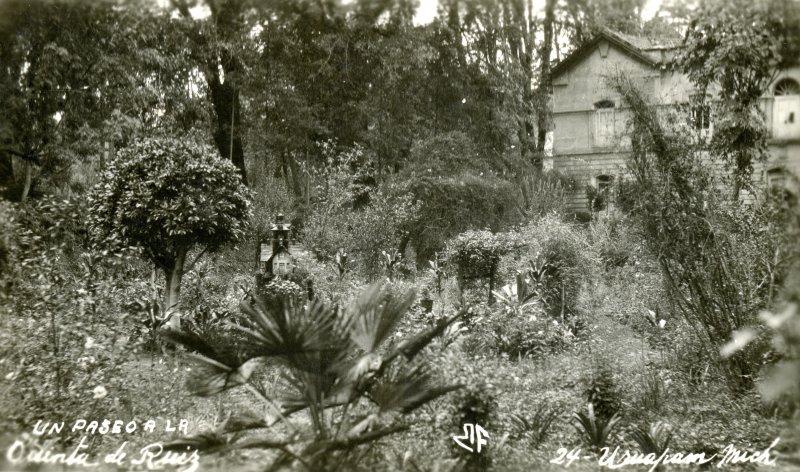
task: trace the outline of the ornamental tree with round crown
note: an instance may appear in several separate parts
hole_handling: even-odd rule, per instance
[[[216,149],[188,138],[155,137],[142,139],[119,151],[90,196],[90,229],[96,240],[105,244],[137,246],[166,275],[165,308],[168,316],[178,311],[181,280],[184,273],[193,263],[187,265],[187,254],[194,249],[200,250],[194,262],[205,252],[213,252],[227,243],[237,241],[243,236],[245,223],[250,214],[249,191],[242,183],[237,168],[231,163],[220,158]],[[180,325],[179,315],[169,319],[169,325],[176,328]]]

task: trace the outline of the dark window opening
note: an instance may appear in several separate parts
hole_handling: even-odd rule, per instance
[[[600,100],[593,105],[597,109],[606,109],[613,108],[615,107],[615,103],[613,101],[609,100]]]
[[[701,105],[696,105],[691,108],[691,121],[692,125],[695,130],[706,130],[710,128],[711,111],[709,106],[705,104],[699,104]]]

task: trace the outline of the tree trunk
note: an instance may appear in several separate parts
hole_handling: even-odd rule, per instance
[[[25,179],[24,184],[20,198],[20,202],[24,203],[27,199],[32,185],[32,179],[33,163],[29,160],[25,159],[24,161],[25,171]]]
[[[179,249],[178,253],[171,268],[164,269],[166,279],[165,306],[167,321],[166,326],[170,328],[180,329],[180,289],[184,268],[187,249]]]
[[[551,119],[551,112],[547,98],[551,92],[552,87],[550,73],[550,57],[552,52],[553,36],[553,31],[555,0],[547,0],[545,6],[545,18],[543,26],[544,35],[540,58],[541,68],[541,72],[539,86],[539,109],[537,113],[537,140],[536,144],[538,156],[544,156],[545,142]]]
[[[216,117],[217,128],[214,134],[215,143],[222,157],[231,161],[239,170],[243,182],[247,185],[247,179],[243,148],[243,143],[241,135],[240,97],[239,90],[233,86],[231,78],[227,77],[223,84],[218,74],[213,77],[209,77],[208,82],[212,102]]]
[[[291,152],[288,155],[288,161],[289,167],[291,171],[291,182],[294,195],[299,198],[302,198],[303,194],[302,175],[301,177],[299,167],[297,164],[295,156]]]

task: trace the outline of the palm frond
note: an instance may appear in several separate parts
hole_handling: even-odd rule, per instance
[[[226,433],[232,433],[256,429],[266,428],[268,424],[262,416],[255,413],[251,410],[247,409],[228,416],[221,425],[219,429]]]
[[[258,358],[249,360],[241,365],[234,368],[198,354],[190,354],[195,360],[191,373],[187,381],[187,387],[191,394],[203,397],[217,394],[225,390],[247,383],[254,370],[262,361]]]
[[[284,416],[309,408],[315,408],[321,410],[336,406],[345,404],[349,401],[352,387],[350,383],[342,381],[340,370],[341,359],[335,359],[322,352],[293,356],[297,365],[302,365],[303,368],[294,367],[282,375],[295,392],[281,396],[281,406]],[[299,358],[304,358],[300,362]]]
[[[369,391],[370,398],[380,407],[381,411],[398,411],[402,413],[407,413],[440,396],[463,387],[462,385],[433,385],[431,374],[424,366],[419,365],[410,369],[405,368],[397,369],[393,374],[377,382]]]
[[[195,352],[207,358],[232,368],[236,368],[246,360],[239,351],[226,347],[213,345],[206,341],[201,334],[194,329],[193,325],[187,323],[181,330],[168,328],[162,329],[158,334],[170,343],[183,346],[191,352]]]
[[[393,293],[386,287],[379,283],[372,285],[361,294],[354,305],[351,314],[352,325],[350,331],[351,338],[356,345],[367,352],[375,352],[378,348],[393,332],[400,319],[407,313],[415,298],[415,292],[411,290],[399,295]]]
[[[261,356],[270,357],[276,356],[294,360],[298,355],[316,352],[327,352],[343,350],[347,342],[341,320],[335,309],[318,298],[303,307],[297,306],[289,299],[280,299],[271,305],[261,298],[243,303],[241,309],[247,317],[247,326],[233,326],[244,333],[247,340],[246,344]]]
[[[447,318],[440,319],[436,325],[420,332],[410,339],[406,340],[399,344],[391,354],[387,357],[387,361],[393,359],[396,355],[403,354],[410,361],[423,349],[430,344],[433,339],[442,335],[447,328],[454,322],[463,316],[467,311],[466,307],[452,316]]]

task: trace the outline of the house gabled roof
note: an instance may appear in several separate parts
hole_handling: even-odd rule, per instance
[[[662,51],[669,51],[677,49],[678,45],[672,42],[657,43],[647,38],[628,35],[620,33],[607,29],[603,29],[588,42],[578,48],[554,66],[551,72],[551,77],[556,78],[572,66],[578,63],[592,52],[601,41],[605,40],[632,58],[651,67],[658,67],[662,62]]]

